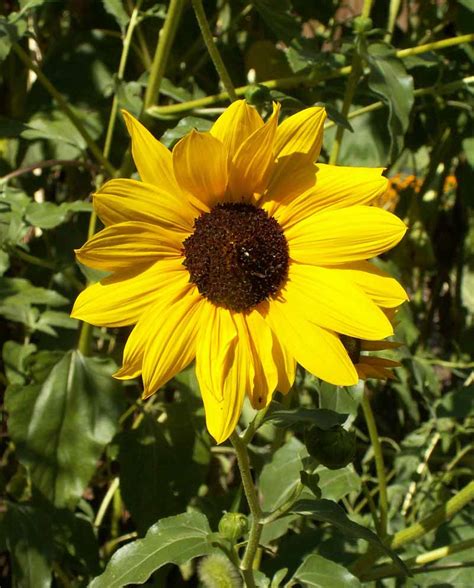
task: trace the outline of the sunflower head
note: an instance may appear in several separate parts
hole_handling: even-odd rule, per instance
[[[235,428],[245,396],[257,410],[267,405],[276,389],[286,394],[294,382],[296,361],[316,376],[338,385],[354,385],[360,376],[340,336],[375,341],[392,335],[392,325],[380,307],[396,307],[407,298],[399,283],[367,261],[399,243],[407,227],[395,216],[370,204],[384,193],[388,184],[380,168],[354,168],[315,164],[321,148],[325,110],[319,106],[306,109],[278,123],[280,106],[275,104],[267,122],[242,99],[225,110],[207,133],[191,131],[169,151],[138,121],[124,111],[124,118],[132,140],[132,152],[141,180],[111,179],[94,196],[94,207],[105,227],[76,252],[78,260],[86,265],[109,272],[109,276],[80,293],[73,310],[73,316],[100,326],[134,325],[124,350],[123,365],[115,377],[124,379],[142,376],[146,398],[195,359],[197,376],[205,406],[208,429],[218,442],[225,441]]]

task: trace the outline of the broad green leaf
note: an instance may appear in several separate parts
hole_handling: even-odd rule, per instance
[[[436,403],[436,415],[441,418],[446,417],[454,418],[462,421],[464,419],[474,414],[474,385],[460,388],[449,393]]]
[[[260,477],[259,487],[263,497],[262,507],[265,512],[270,512],[274,510],[284,502],[290,498],[300,480],[300,471],[303,469],[302,458],[308,455],[305,447],[297,438],[293,437],[273,455],[271,461],[263,467]]]
[[[308,409],[300,407],[295,409],[291,409],[287,410],[280,407],[279,403],[272,402],[269,411],[266,416],[265,421],[269,421],[278,426],[284,428],[313,425],[316,425],[323,430],[327,430],[337,425],[342,425],[347,419],[347,415],[341,414],[328,409]]]
[[[51,538],[51,522],[44,512],[35,510],[28,506],[9,503],[1,525],[5,534],[7,548],[10,553],[13,575],[13,588],[50,588],[52,579],[53,544]]]
[[[344,567],[316,554],[312,554],[307,557],[296,571],[294,575],[294,579],[302,583],[303,587],[314,588],[349,588],[357,588],[361,586],[359,580],[354,576]]]
[[[20,462],[29,469],[33,483],[44,496],[57,506],[70,506],[76,503],[93,473],[97,462],[105,446],[114,436],[122,406],[121,393],[117,383],[111,376],[115,368],[111,361],[85,357],[77,351],[70,351],[52,368],[48,376],[42,384],[23,387],[19,385],[8,387],[6,395],[6,404],[9,415],[9,433],[16,446]]]
[[[414,103],[414,90],[413,77],[408,74],[402,61],[396,57],[392,48],[382,43],[374,43],[369,46],[365,56],[370,67],[368,82],[370,88],[376,94],[387,104],[389,111],[388,125],[391,141],[390,160],[395,159],[402,149],[404,141],[404,136],[408,128],[410,113]]]
[[[146,416],[137,429],[123,433],[118,437],[119,446],[120,482],[121,493],[125,503],[140,532],[143,533],[157,520],[184,510],[193,496],[197,496],[200,485],[205,482],[210,456],[209,446],[204,446],[197,432],[189,411],[188,404],[184,402],[165,404],[166,419],[160,424],[150,415]],[[140,478],[140,484],[135,483]]]
[[[163,135],[160,140],[166,147],[170,148],[181,138],[192,130],[194,129],[198,131],[207,131],[212,127],[212,122],[206,119],[192,116],[188,116],[181,119],[179,123],[173,128],[166,131]]]
[[[9,384],[24,384],[26,380],[26,361],[29,356],[36,351],[36,347],[33,343],[20,344],[11,340],[4,343],[2,351],[2,357],[6,376]]]
[[[349,536],[367,541],[380,549],[387,555],[406,573],[408,573],[405,565],[395,553],[385,546],[375,533],[368,529],[350,520],[343,509],[333,501],[324,499],[318,500],[299,500],[292,507],[291,512],[311,517],[320,521],[330,523],[342,530],[346,536]]]
[[[122,0],[102,0],[102,3],[105,9],[109,14],[113,16],[119,26],[123,30],[125,29],[130,19],[128,14],[124,8],[124,4]]]
[[[6,251],[0,250],[0,276],[1,276],[9,269],[10,265],[10,259],[8,254]]]
[[[346,424],[351,424],[357,415],[358,409],[362,398],[363,388],[363,384],[359,384],[348,388],[338,387],[325,382],[321,382],[319,389],[320,407],[329,410],[339,413],[344,415]],[[350,418],[346,419],[349,414]]]
[[[177,565],[181,565],[197,557],[208,555],[213,550],[209,538],[211,531],[206,517],[198,512],[189,512],[161,520],[151,527],[144,538],[133,542],[119,549],[112,557],[104,573],[93,580],[88,588],[118,588],[132,584],[141,584],[147,581],[151,574],[166,564],[171,563]]]
[[[337,470],[331,470],[325,467],[321,466],[317,468],[316,472],[319,476],[319,480],[318,485],[321,491],[322,498],[338,501],[352,492],[356,492],[360,491],[361,485],[361,480],[359,476],[355,471],[351,464],[345,467]]]
[[[33,304],[38,305],[61,306],[68,303],[68,299],[64,297],[54,290],[33,286],[28,280],[21,278],[12,278],[2,277],[0,280],[0,300],[3,305],[20,305]]]
[[[266,24],[273,32],[279,41],[290,42],[295,36],[299,35],[301,26],[299,20],[291,11],[292,6],[290,0],[254,0],[252,2]]]

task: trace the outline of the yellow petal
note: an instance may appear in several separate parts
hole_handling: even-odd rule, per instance
[[[387,178],[380,176],[384,168],[369,168],[336,166],[317,163],[315,183],[308,191],[302,193],[296,198],[278,196],[280,200],[274,213],[278,221],[286,228],[303,219],[325,209],[336,209],[356,205],[368,204],[385,193],[388,186]]]
[[[375,305],[359,287],[330,269],[307,265],[291,264],[287,283],[281,292],[281,296],[291,306],[302,309],[308,320],[326,329],[361,339],[375,340],[384,338],[393,334],[393,329],[391,323],[379,307]]]
[[[354,206],[347,208],[322,212],[313,215],[285,230],[285,235],[289,243],[290,255],[293,260],[303,263],[322,265],[329,265],[345,263],[374,257],[394,247],[403,237],[407,229],[406,225],[396,216],[384,210],[378,208],[365,206]]]
[[[148,307],[156,302],[166,288],[185,288],[189,281],[189,274],[179,260],[162,260],[145,269],[134,267],[124,271],[118,272],[86,288],[76,299],[71,316],[97,326],[119,327],[136,323]]]
[[[278,375],[277,390],[286,395],[294,384],[296,373],[296,361],[293,355],[289,351],[287,347],[282,340],[280,340],[273,332],[273,357],[277,367]]]
[[[278,371],[273,352],[273,335],[271,330],[262,317],[258,312],[255,310],[243,316],[248,329],[250,346],[255,371],[255,375],[252,389],[248,391],[249,398],[253,408],[259,410],[268,405],[277,386],[278,382]]]
[[[136,353],[140,355],[140,347],[144,345],[142,374],[144,385],[143,398],[147,398],[154,393],[171,378],[190,364],[196,354],[196,343],[204,300],[195,287],[190,287],[186,293],[178,293],[174,298],[162,300],[147,312],[135,327],[130,337],[137,348]]]
[[[355,384],[358,380],[357,372],[338,336],[308,321],[300,307],[275,299],[258,306],[258,308],[278,339],[285,342],[285,345],[300,364],[311,373],[325,381],[342,386]]]
[[[143,181],[160,187],[170,193],[176,193],[178,189],[173,169],[171,152],[161,143],[136,119],[126,111],[122,110],[125,122],[132,141],[132,155],[139,174]]]
[[[240,146],[232,161],[229,177],[229,193],[233,200],[238,201],[251,199],[254,193],[262,194],[266,187],[271,172],[274,159],[273,152],[273,143],[276,131],[280,106],[274,103],[273,112],[266,124],[253,132]]]
[[[136,221],[158,224],[163,227],[182,232],[188,233],[192,231],[194,219],[197,215],[196,211],[188,203],[184,195],[177,193],[169,193],[154,185],[127,179],[113,179],[102,186],[98,192],[94,194],[94,207],[100,219],[106,226],[129,221]]]
[[[245,140],[255,131],[265,124],[257,111],[244,100],[239,100],[234,102],[221,114],[212,127],[210,131],[211,135],[218,139],[224,145],[231,160]]]
[[[78,260],[86,266],[111,272],[135,267],[141,265],[149,265],[160,259],[181,257],[183,234],[173,232],[148,223],[128,221],[107,227],[89,239],[81,249],[75,251]]]
[[[314,164],[308,163],[306,155],[297,153],[296,154],[285,156],[278,159],[273,167],[266,192],[259,201],[259,205],[263,207],[271,217],[278,209],[278,203],[283,199],[287,199],[291,200],[296,198],[311,187],[315,185],[317,168]]]
[[[386,308],[392,308],[397,307],[409,299],[407,294],[401,285],[392,277],[369,262],[365,261],[359,261],[331,267],[332,271],[339,273],[343,276],[356,284],[379,306]]]
[[[227,184],[227,153],[223,144],[209,133],[202,133],[193,130],[176,144],[173,150],[173,164],[176,177],[179,184],[182,188],[210,208],[223,199]]]
[[[317,160],[321,149],[323,136],[323,127],[326,116],[326,110],[322,107],[311,107],[303,110],[285,119],[278,127],[275,138],[274,153],[277,158],[289,155],[296,153],[305,154],[309,162],[313,162]]]
[[[252,387],[254,378],[254,369],[249,346],[248,335],[241,315],[232,313],[226,309],[207,303],[202,317],[201,328],[197,342],[196,365],[196,372],[205,407],[207,427],[210,433],[218,443],[225,441],[235,429],[239,419],[245,394]]]

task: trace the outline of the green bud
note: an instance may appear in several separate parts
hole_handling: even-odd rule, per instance
[[[245,93],[245,98],[250,105],[259,106],[267,102],[271,102],[271,95],[269,90],[267,87],[260,84],[256,84],[249,87]]]
[[[234,544],[243,535],[248,531],[248,521],[245,515],[238,513],[225,513],[219,522],[218,529],[221,536]]]
[[[369,17],[359,16],[354,19],[353,24],[354,29],[358,34],[365,33],[369,32],[373,27],[373,20]]]
[[[242,582],[238,571],[228,558],[222,554],[211,554],[201,560],[198,569],[198,576],[205,588],[242,588]]]
[[[308,453],[329,469],[339,469],[344,467],[353,461],[355,455],[356,443],[355,433],[346,431],[342,426],[338,425],[328,430],[323,430],[316,426],[307,429],[305,433],[305,442]]]

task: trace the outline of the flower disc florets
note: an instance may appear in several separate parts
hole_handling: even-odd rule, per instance
[[[249,204],[239,203],[224,203],[216,206],[208,213],[204,213],[195,221],[193,234],[184,241],[184,263],[190,274],[191,281],[196,284],[200,293],[215,304],[239,312],[248,310],[277,292],[286,278],[289,260],[287,241],[279,224],[262,209]]]

